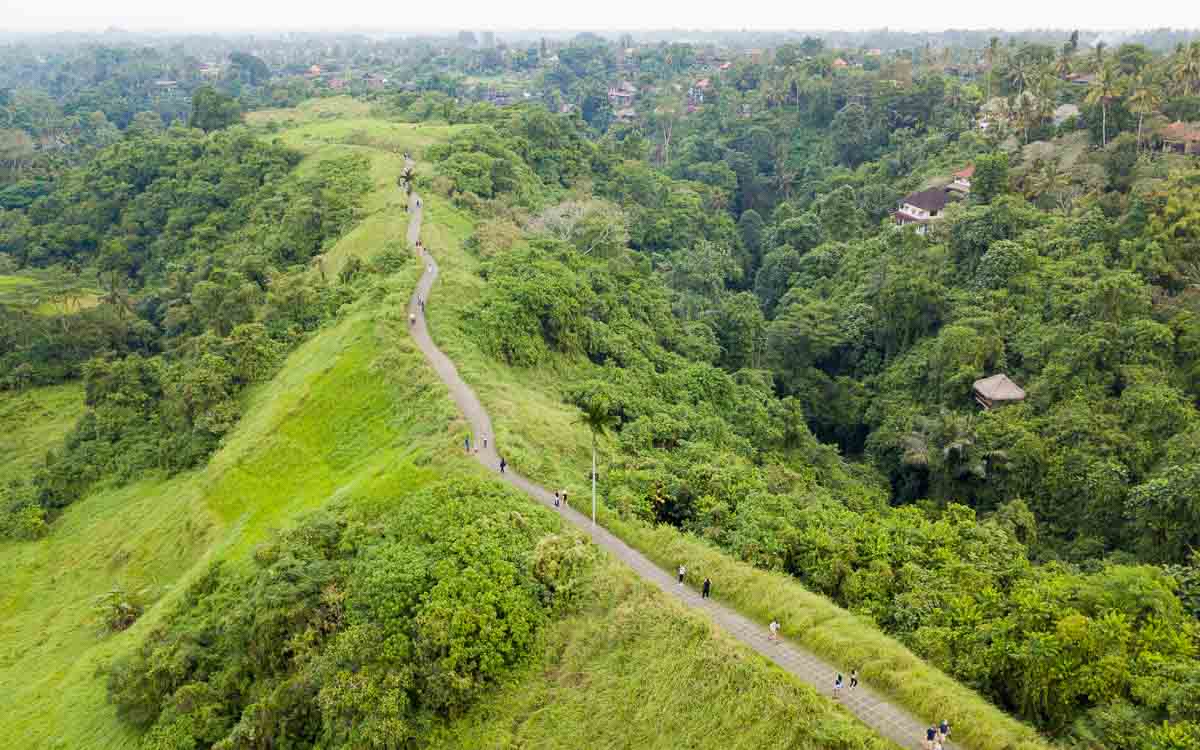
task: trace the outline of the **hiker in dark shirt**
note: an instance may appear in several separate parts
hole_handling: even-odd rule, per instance
[[[703,580],[702,591],[702,598],[706,599],[709,598],[711,585],[711,580],[707,577]]]
[[[501,457],[499,464],[500,473],[505,473],[506,468],[507,464],[504,458]]]

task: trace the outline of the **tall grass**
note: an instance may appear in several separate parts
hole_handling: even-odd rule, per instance
[[[47,451],[58,446],[84,409],[82,384],[70,383],[62,385],[32,388],[15,392],[0,392],[0,480],[20,478],[42,461]]]
[[[1033,728],[1009,716],[980,696],[910,652],[906,647],[879,631],[873,624],[854,615],[820,595],[807,590],[793,578],[785,574],[761,570],[733,558],[700,539],[667,526],[654,526],[634,520],[620,520],[613,512],[604,513],[603,525],[661,566],[670,568],[684,562],[697,579],[712,578],[714,597],[763,624],[778,619],[783,634],[844,670],[858,669],[862,679],[931,724],[946,718],[954,726],[955,741],[974,750],[1042,750],[1050,746]]]
[[[871,732],[844,710],[713,627],[707,619],[689,611],[635,577],[629,569],[611,561],[599,569],[586,609],[546,629],[541,652],[513,681],[430,741],[432,748],[530,747],[547,748],[690,748],[701,750],[825,748],[885,750],[896,746]]]

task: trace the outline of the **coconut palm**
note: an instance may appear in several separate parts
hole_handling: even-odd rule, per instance
[[[996,60],[999,54],[999,41],[998,37],[991,37],[989,44],[985,51],[985,55],[988,70],[987,77],[987,99],[990,100],[992,96],[992,75]]]
[[[1071,179],[1070,174],[1062,169],[1059,159],[1057,157],[1047,159],[1041,162],[1036,170],[1027,179],[1027,197],[1035,198],[1045,196],[1054,201],[1055,205],[1064,213],[1069,213],[1073,199]]]
[[[1072,70],[1072,57],[1073,53],[1069,42],[1064,44],[1064,46],[1059,55],[1056,59],[1054,71],[1060,77],[1064,78],[1071,74]]]
[[[1023,93],[1030,80],[1035,73],[1032,62],[1023,56],[1018,55],[1011,60],[1009,64],[1008,79],[1010,84],[1017,89],[1018,96]]]
[[[1092,105],[1099,103],[1102,109],[1102,147],[1107,145],[1107,113],[1110,102],[1123,94],[1124,83],[1115,66],[1111,61],[1103,66],[1097,72],[1094,80],[1089,88],[1085,101]]]
[[[1154,76],[1148,70],[1144,70],[1132,83],[1129,98],[1129,109],[1138,116],[1137,144],[1139,149],[1142,141],[1142,127],[1145,116],[1156,112],[1163,102],[1162,90]]]
[[[410,166],[406,166],[402,171],[398,178],[398,183],[404,190],[406,195],[411,195],[416,176],[414,169]]]
[[[1200,91],[1200,42],[1193,42],[1186,47],[1181,46],[1176,50],[1174,65],[1173,78],[1178,88],[1179,93],[1185,95],[1191,94],[1195,90]]]
[[[587,426],[591,433],[592,439],[592,520],[594,525],[596,518],[597,497],[596,492],[597,464],[597,448],[599,436],[607,433],[617,425],[619,420],[611,411],[607,399],[597,398],[591,398],[581,405],[581,415],[577,421]]]

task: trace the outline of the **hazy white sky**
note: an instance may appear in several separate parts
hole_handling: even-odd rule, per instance
[[[297,29],[334,31],[360,27],[385,30],[530,29],[859,29],[884,27],[907,30],[940,30],[948,28],[1002,28],[1010,30],[1037,28],[1133,29],[1151,27],[1200,28],[1200,0],[1172,0],[1144,5],[1113,0],[907,0],[858,0],[854,2],[763,0],[520,0],[437,0],[430,2],[383,2],[368,0],[190,0],[0,0],[0,31],[35,30],[102,30],[113,25],[133,30]]]

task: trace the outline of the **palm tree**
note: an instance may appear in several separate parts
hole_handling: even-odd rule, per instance
[[[1035,172],[1029,176],[1027,193],[1032,197],[1046,196],[1053,200],[1057,206],[1064,214],[1069,213],[1073,196],[1071,192],[1071,179],[1069,174],[1061,168],[1060,160],[1056,157],[1044,160]]]
[[[1192,93],[1193,89],[1200,90],[1200,42],[1192,42],[1189,46],[1177,48],[1174,74],[1175,82],[1180,86],[1180,93],[1187,95]]]
[[[1157,111],[1162,104],[1163,100],[1162,92],[1158,82],[1148,70],[1144,70],[1132,83],[1129,99],[1129,109],[1138,116],[1137,144],[1139,148],[1142,140],[1142,129],[1144,117]]]
[[[999,38],[994,36],[989,40],[989,44],[985,52],[988,67],[987,82],[987,99],[991,100],[992,73],[999,50]]]
[[[1030,61],[1023,57],[1017,56],[1010,61],[1008,77],[1010,84],[1017,88],[1018,95],[1022,94],[1034,73]]]
[[[592,397],[580,405],[582,414],[577,421],[587,426],[591,433],[592,437],[592,520],[595,525],[597,501],[596,491],[597,463],[597,445],[599,436],[608,432],[618,424],[618,418],[611,413],[609,403],[607,399]]]
[[[412,166],[406,166],[402,171],[398,178],[398,183],[404,190],[406,195],[411,195],[416,175]]]
[[[1102,146],[1106,146],[1107,140],[1107,113],[1109,102],[1123,93],[1123,82],[1114,65],[1110,63],[1103,65],[1097,72],[1094,80],[1090,86],[1085,101],[1089,104],[1100,104],[1102,108]]]
[[[1069,41],[1064,46],[1056,60],[1055,65],[1054,73],[1060,77],[1064,78],[1071,74],[1072,70],[1072,52]]]

